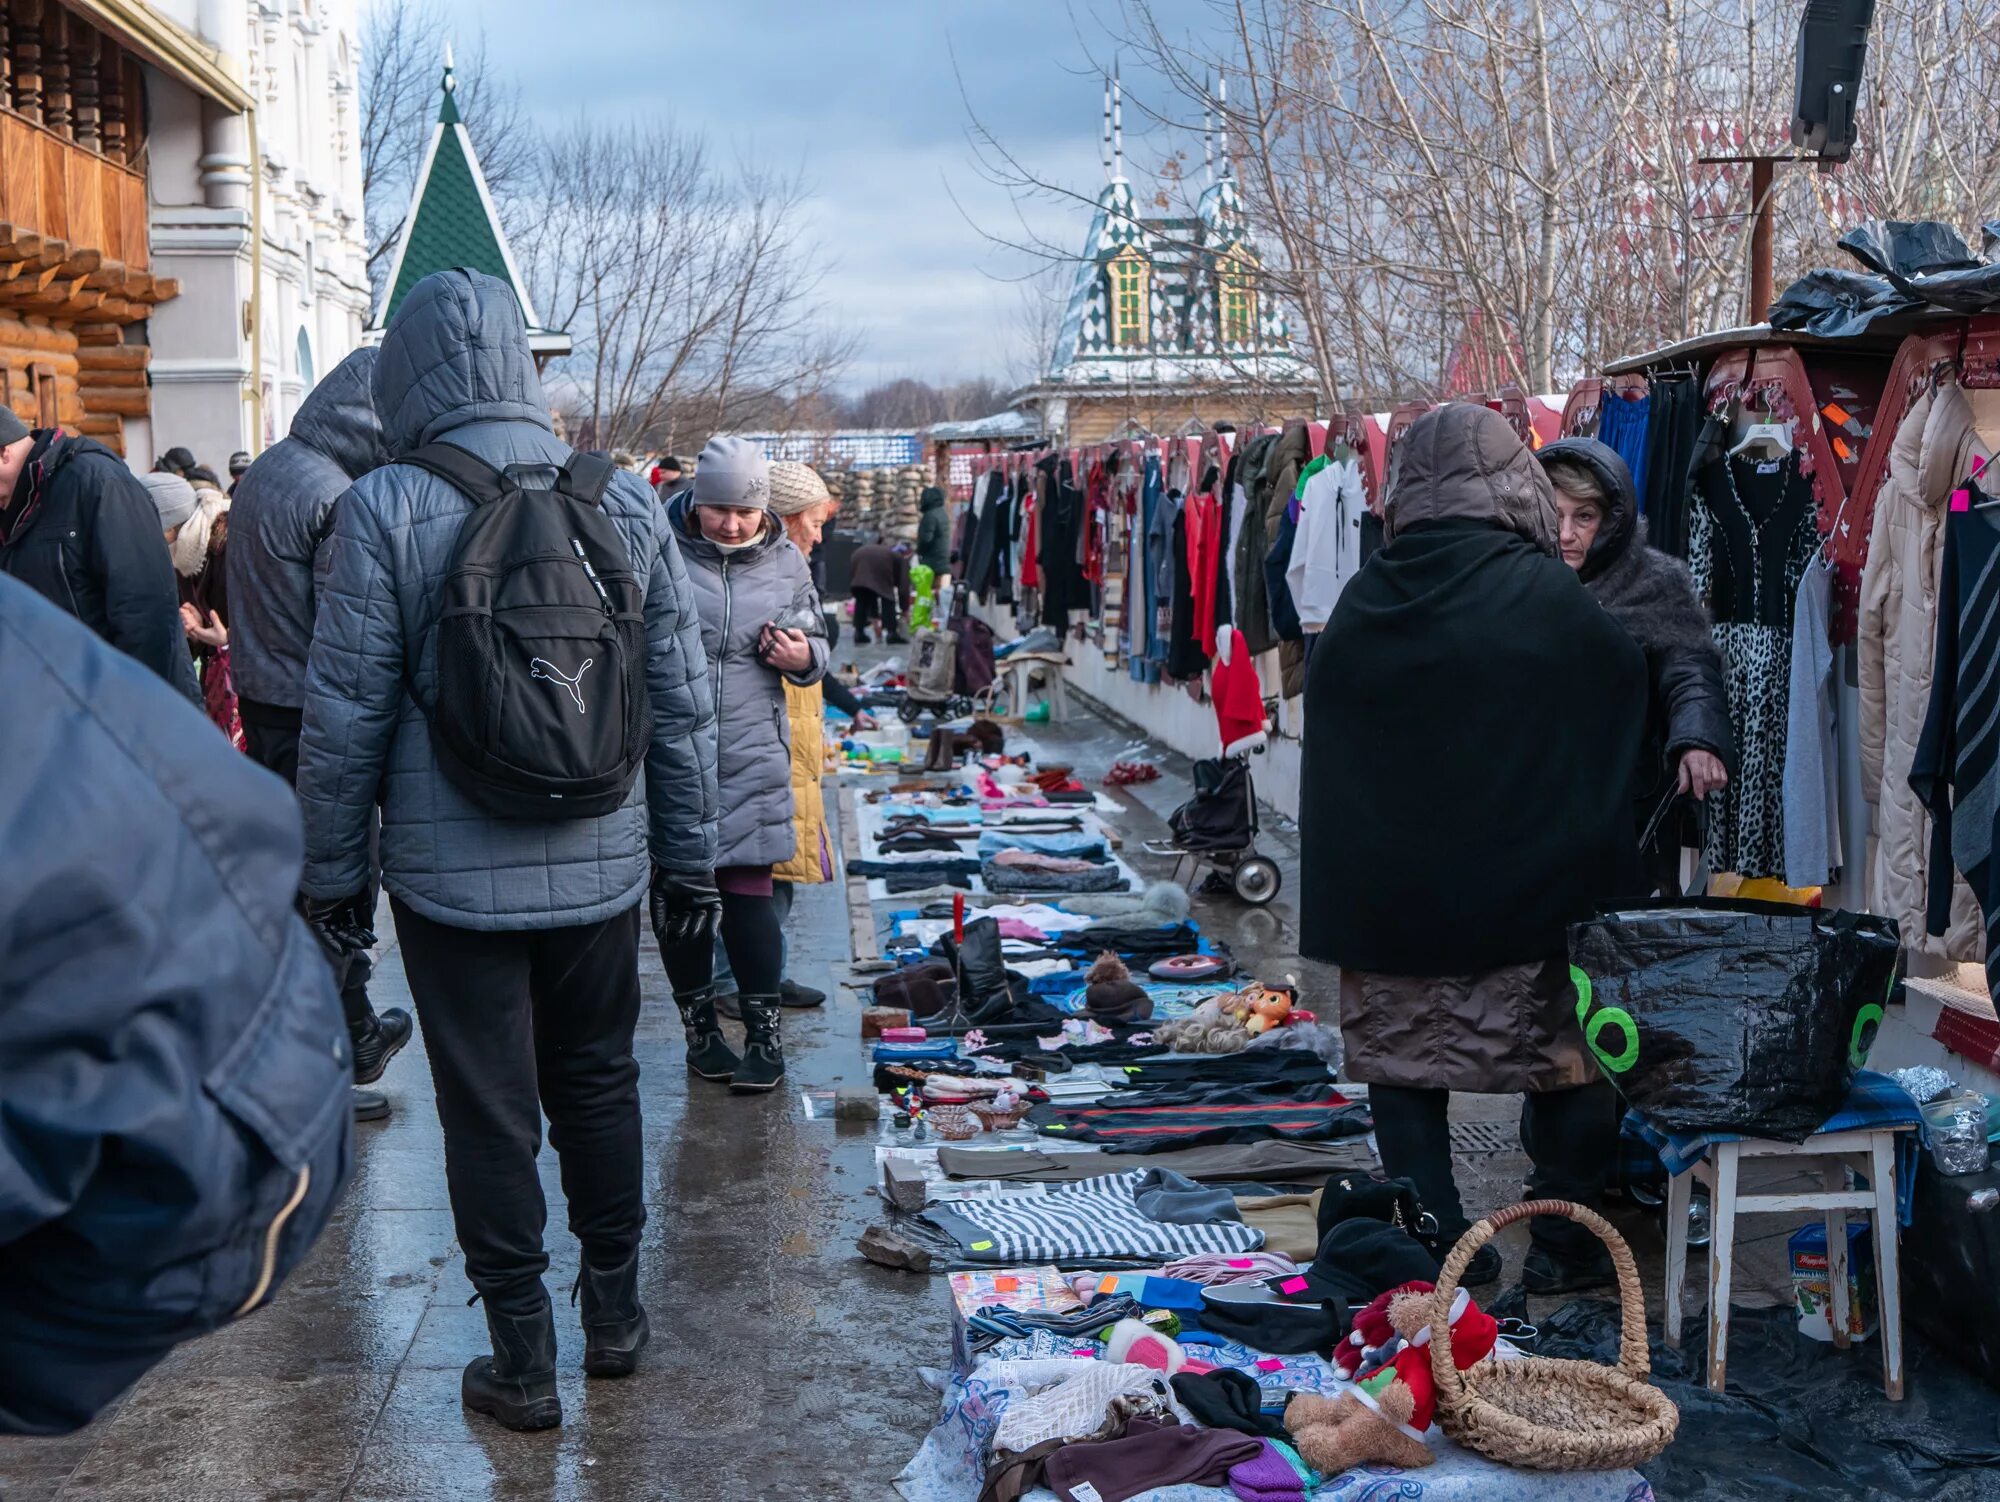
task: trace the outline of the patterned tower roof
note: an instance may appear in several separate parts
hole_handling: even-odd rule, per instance
[[[408,291],[430,273],[462,267],[481,271],[507,282],[516,294],[529,329],[530,347],[540,356],[569,354],[571,343],[565,332],[543,330],[501,225],[473,144],[455,102],[456,81],[447,45],[437,121],[418,174],[385,296],[374,321],[376,331],[386,326]]]

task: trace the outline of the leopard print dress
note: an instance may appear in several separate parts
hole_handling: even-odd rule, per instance
[[[1784,784],[1791,668],[1792,616],[1801,580],[1819,549],[1819,535],[1810,481],[1800,474],[1796,451],[1780,461],[1722,459],[1704,468],[1691,504],[1689,560],[1700,596],[1708,602],[1723,663],[1729,712],[1740,764],[1729,786],[1708,800],[1706,855],[1711,872],[1735,872],[1747,877],[1782,877],[1784,870]]]

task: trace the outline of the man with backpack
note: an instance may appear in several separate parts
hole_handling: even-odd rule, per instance
[[[384,337],[372,387],[391,463],[361,478],[338,502],[309,656],[297,790],[305,813],[309,913],[330,950],[367,943],[368,815],[381,795],[381,871],[435,1080],[454,1218],[470,1279],[482,1297],[494,1353],[467,1366],[463,1403],[517,1430],[559,1424],[554,1316],[543,1281],[545,1205],[535,1163],[545,1110],[583,1263],[579,1284],[587,1375],[629,1374],[649,1333],[638,1295],[637,1247],[645,1216],[635,1033],[641,902],[649,896],[664,952],[707,958],[716,911],[716,723],[698,619],[665,517],[643,480],[571,449],[554,435],[517,300],[505,282],[462,268],[428,277],[406,296]]]

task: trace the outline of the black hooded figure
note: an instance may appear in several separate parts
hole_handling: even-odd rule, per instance
[[[1643,834],[1652,826],[1678,784],[1680,762],[1687,751],[1708,751],[1734,774],[1735,750],[1721,660],[1706,613],[1686,564],[1650,546],[1629,467],[1616,451],[1595,439],[1575,438],[1548,444],[1537,456],[1558,482],[1564,468],[1587,479],[1601,500],[1605,515],[1578,572],[1581,582],[1644,652],[1648,664],[1649,696],[1647,727],[1634,780],[1635,818]],[[1699,846],[1699,836],[1675,817],[1663,818],[1640,853],[1653,894],[1677,890],[1680,848],[1683,843]]]

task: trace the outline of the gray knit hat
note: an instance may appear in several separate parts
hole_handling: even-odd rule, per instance
[[[771,498],[769,463],[755,444],[745,439],[727,435],[719,435],[708,440],[698,459],[693,484],[694,503],[719,506],[768,508]]]
[[[8,406],[0,402],[0,446],[11,444],[23,438],[31,436],[31,428]]]
[[[197,509],[197,498],[193,486],[185,478],[167,471],[151,471],[138,477],[147,490],[160,515],[162,532],[169,531],[185,523]]]

